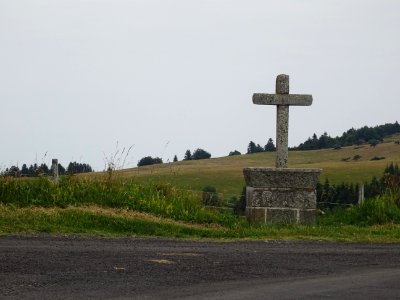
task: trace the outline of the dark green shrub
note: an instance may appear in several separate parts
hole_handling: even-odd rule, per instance
[[[157,157],[154,158],[150,156],[146,156],[141,159],[140,160],[137,165],[138,167],[148,165],[158,164],[162,164],[163,162],[161,158]]]
[[[195,150],[192,155],[192,160],[208,159],[211,158],[211,154],[208,152],[202,149],[199,148]]]
[[[236,150],[232,151],[231,151],[228,156],[242,155],[240,154],[242,153]]]
[[[372,161],[382,160],[386,158],[385,157],[373,156],[375,157],[371,158],[371,162]]]
[[[234,205],[233,210],[235,215],[240,216],[244,215],[245,214],[246,206],[246,186],[244,186],[242,190],[242,192],[240,197],[238,200],[236,197],[232,197],[232,203],[234,203]]]
[[[202,190],[202,203],[207,206],[218,206],[219,204],[219,199],[218,194],[215,187],[211,186],[205,186]]]

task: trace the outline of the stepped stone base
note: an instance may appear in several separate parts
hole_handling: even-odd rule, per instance
[[[251,223],[288,224],[311,224],[315,223],[316,209],[316,186],[321,169],[315,169],[274,168],[245,168],[243,171],[247,187],[246,190],[246,216]]]

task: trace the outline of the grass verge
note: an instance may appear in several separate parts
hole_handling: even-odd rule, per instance
[[[0,205],[0,234],[24,234],[41,233],[64,234],[73,233],[108,236],[155,236],[162,237],[200,239],[204,238],[211,239],[220,239],[291,240],[315,240],[326,241],[382,243],[395,243],[400,242],[400,224],[390,224],[367,226],[345,225],[334,225],[320,224],[312,226],[274,226],[270,225],[254,226],[239,221],[233,226],[226,226],[214,224],[192,224],[174,220],[156,217],[150,214],[146,214],[117,209],[103,208],[96,206],[58,208],[60,207],[48,208],[28,207],[20,208],[10,205]]]

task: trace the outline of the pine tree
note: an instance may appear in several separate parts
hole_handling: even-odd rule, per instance
[[[269,138],[268,142],[267,143],[264,147],[264,151],[268,152],[272,152],[276,150],[276,148],[272,139],[273,138]]]
[[[190,150],[188,150],[190,149],[186,150],[184,157],[183,161],[184,160],[191,160],[192,159],[192,155]]]
[[[248,146],[247,149],[247,154],[251,154],[255,153],[256,146],[254,142],[252,141],[250,141]]]
[[[23,164],[21,170],[21,175],[24,176],[29,176],[29,170],[26,164]]]

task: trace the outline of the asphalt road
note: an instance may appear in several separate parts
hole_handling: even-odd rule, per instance
[[[247,242],[199,242],[158,239],[123,238],[54,237],[47,235],[25,237],[6,236],[0,237],[0,299],[7,299],[221,299],[400,299],[400,245],[364,244],[349,244],[318,242],[291,242],[269,241]]]

